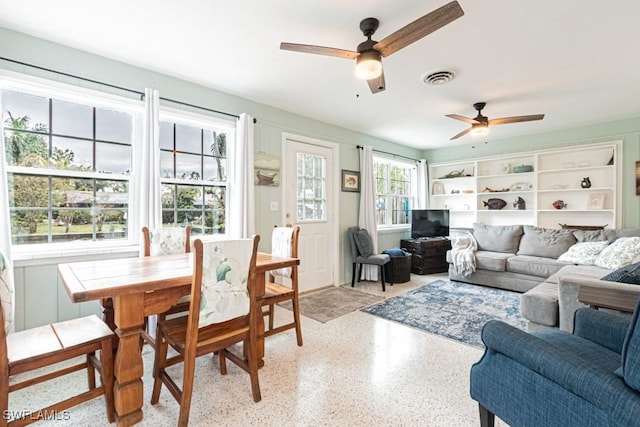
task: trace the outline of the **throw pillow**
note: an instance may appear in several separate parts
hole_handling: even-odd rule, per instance
[[[595,265],[601,267],[613,270],[615,270],[625,266],[631,264],[634,258],[640,255],[640,237],[620,237],[600,252],[595,261]]]
[[[573,230],[573,233],[576,238],[578,242],[585,242],[604,241],[608,240],[607,236],[604,230]]]
[[[557,258],[568,250],[572,246],[576,243],[576,238],[574,237],[573,230],[567,229],[550,229],[528,225],[524,225],[524,234],[521,240],[517,255],[523,255],[536,256],[550,258]]]
[[[614,271],[601,278],[602,280],[632,284],[640,285],[640,262],[639,262],[621,268]]]
[[[577,243],[569,248],[567,251],[558,257],[558,261],[584,265],[594,265],[596,259],[602,250],[608,246],[608,241],[587,241],[585,242]]]
[[[476,240],[478,246],[478,250],[515,254],[518,248],[523,231],[522,225],[500,226],[493,226],[480,223],[473,223],[473,235]]]
[[[355,242],[359,252],[361,256],[367,257],[373,254],[373,246],[371,237],[366,229],[361,229],[355,232]]]

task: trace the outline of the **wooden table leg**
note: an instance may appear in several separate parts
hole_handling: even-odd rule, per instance
[[[115,382],[114,387],[114,397],[116,413],[116,420],[119,427],[129,426],[142,421],[143,415],[142,411],[143,401],[143,365],[140,338],[140,332],[144,322],[144,294],[130,294],[114,298],[113,302],[116,331],[119,341],[114,367]]]

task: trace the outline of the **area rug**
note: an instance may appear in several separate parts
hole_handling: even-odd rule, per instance
[[[323,323],[370,305],[379,302],[384,298],[343,287],[332,287],[318,291],[302,295],[299,299],[301,315]],[[278,304],[288,310],[292,310],[291,301]]]
[[[520,293],[481,286],[442,280],[438,280],[402,295],[390,298],[380,303],[360,310],[377,316],[478,347],[483,347],[480,336],[483,325],[493,319],[501,320],[524,330],[527,322],[520,316]]]

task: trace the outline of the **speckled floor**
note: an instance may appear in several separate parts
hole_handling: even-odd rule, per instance
[[[227,376],[220,376],[217,359],[207,356],[199,358],[190,421],[191,426],[396,426],[479,426],[477,405],[468,395],[470,366],[481,357],[481,350],[455,341],[404,326],[359,311],[355,311],[323,324],[308,318],[302,317],[304,347],[297,347],[293,330],[267,338],[265,353],[265,366],[260,370],[261,402],[253,403],[248,375],[229,362]],[[151,374],[153,351],[144,347],[144,421],[139,425],[159,427],[177,425],[178,406],[167,390],[163,389],[159,404],[149,404],[152,382]],[[71,409],[60,420],[39,424],[61,426],[107,426],[102,397]],[[85,377],[78,373],[68,379],[28,393],[18,392],[11,395],[10,410],[27,409],[27,401],[39,401],[54,390],[84,387]],[[447,275],[413,276],[410,282],[387,287],[387,291],[382,294],[379,283],[361,282],[355,289],[389,298]],[[276,320],[290,315],[289,311],[277,308]]]

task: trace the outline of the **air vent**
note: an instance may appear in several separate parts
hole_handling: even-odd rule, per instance
[[[425,84],[430,85],[440,85],[448,83],[456,77],[456,74],[452,71],[438,71],[436,72],[430,73],[424,76],[423,80]]]

